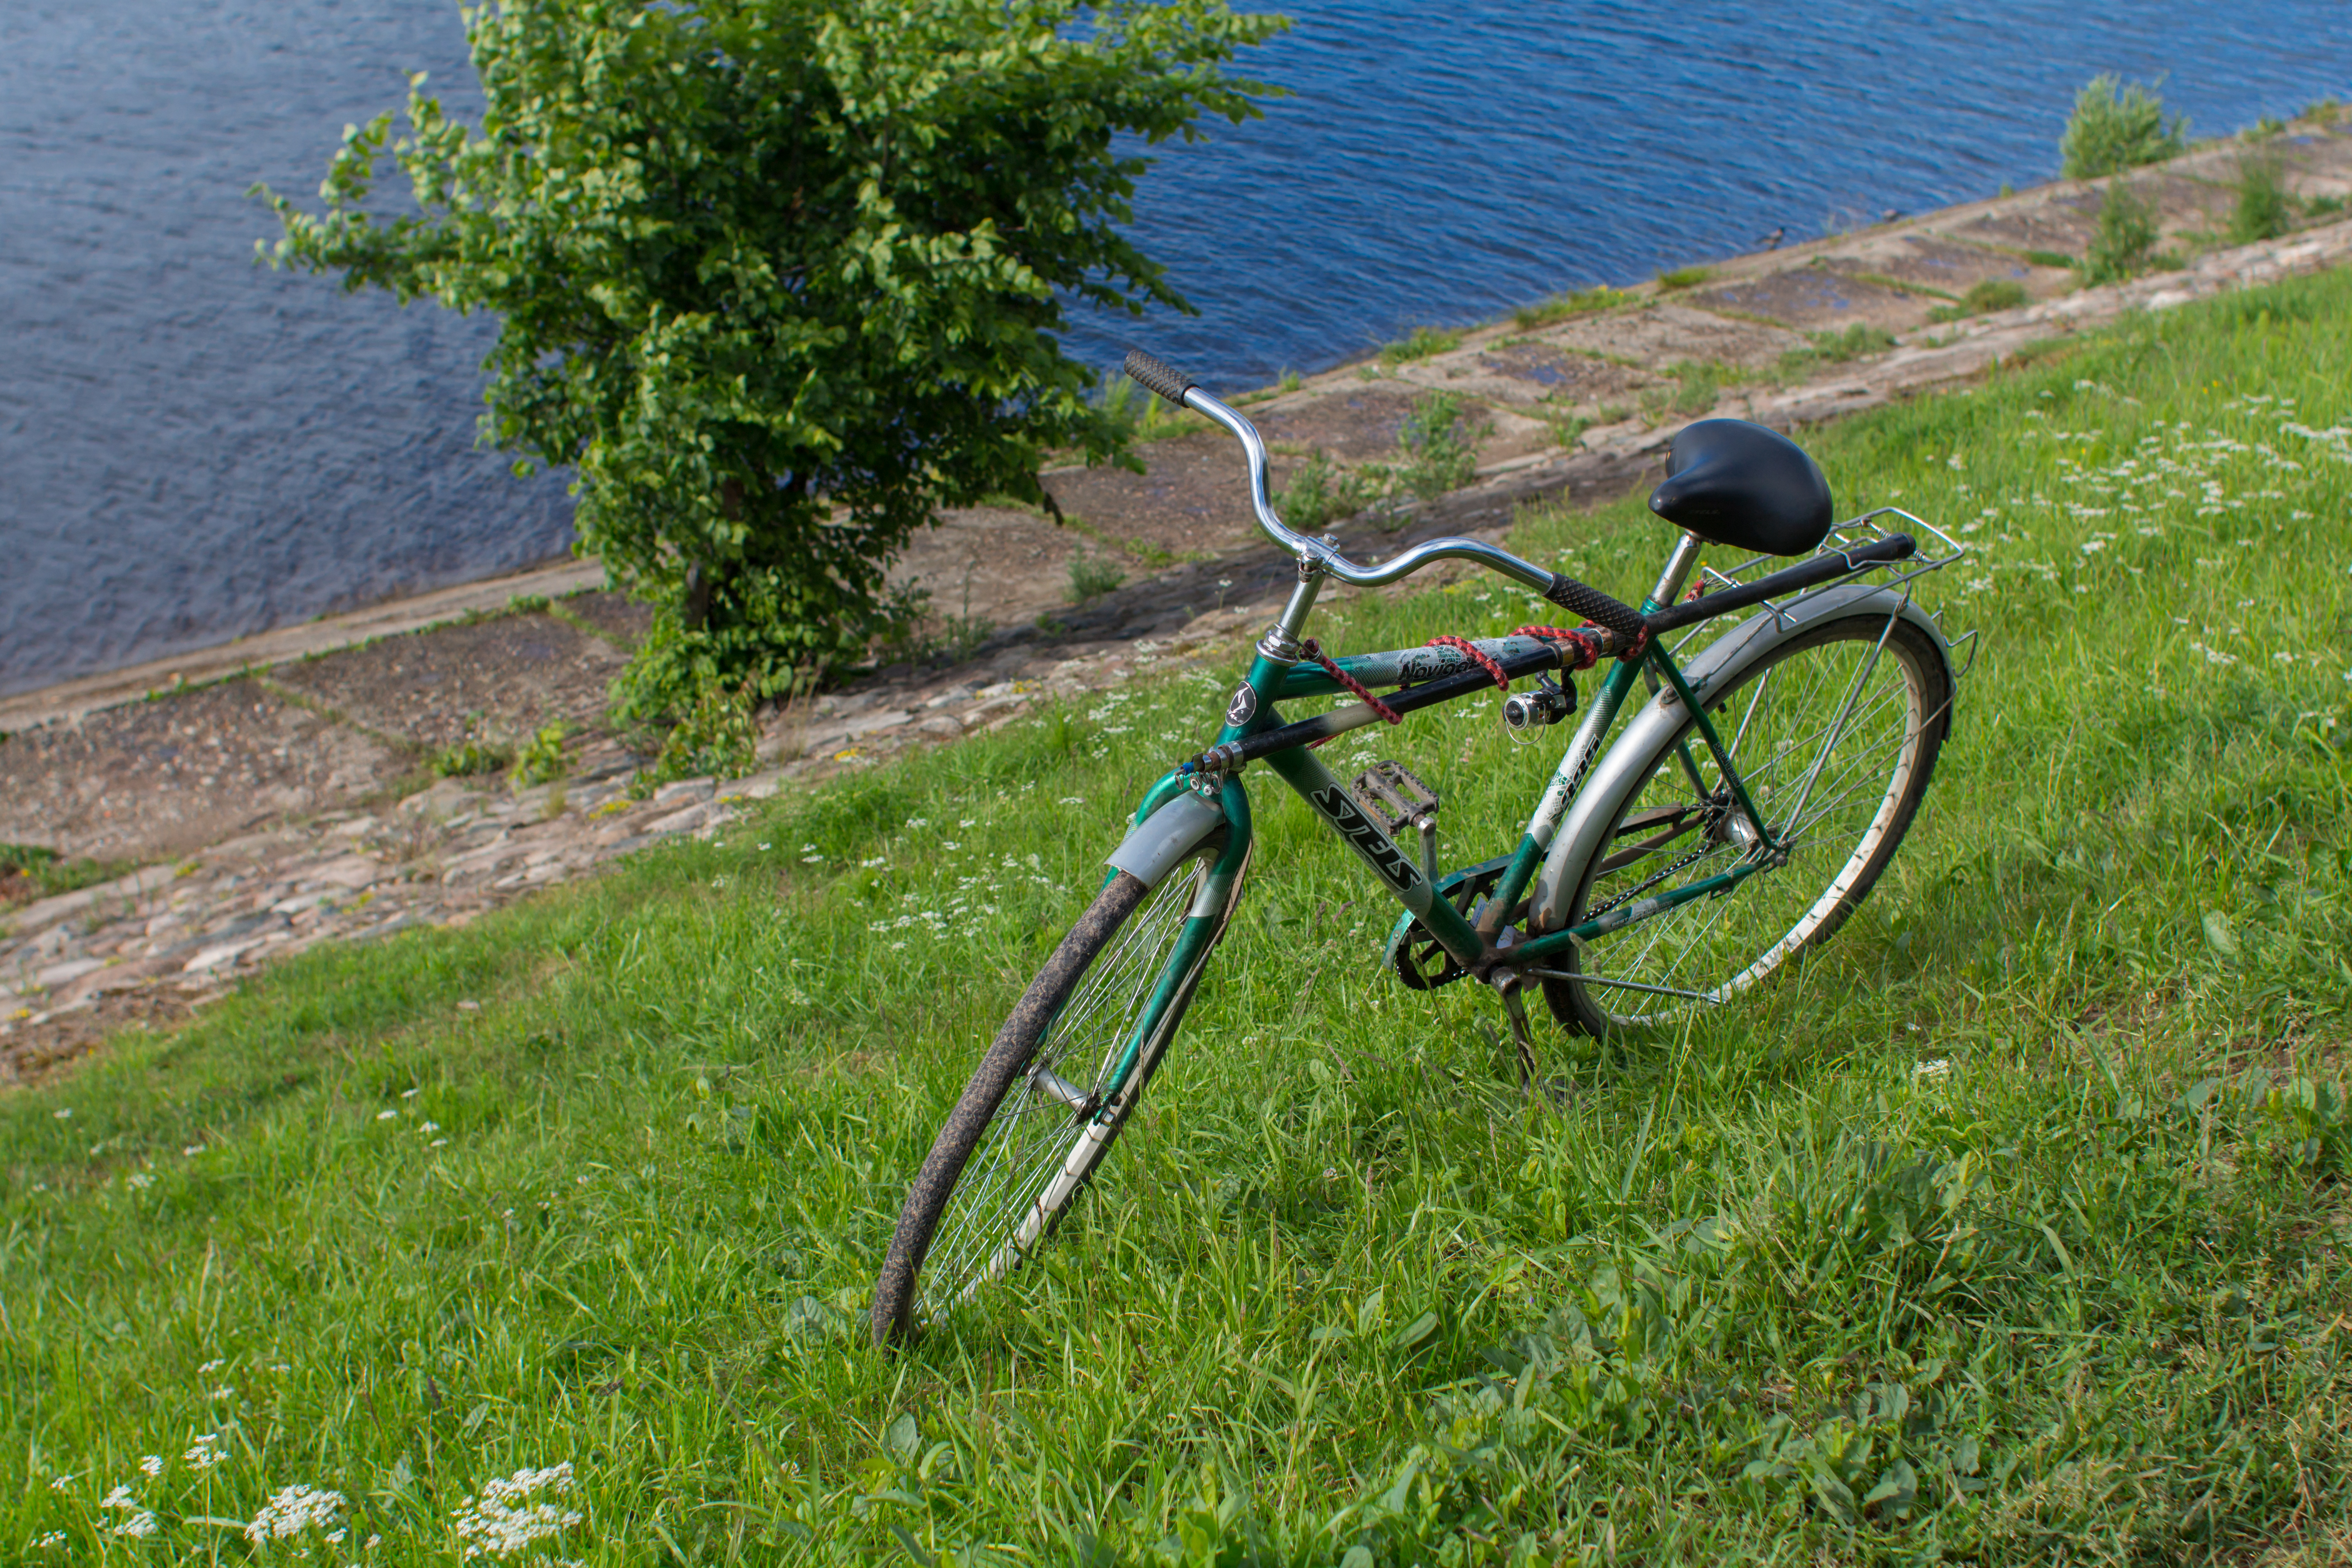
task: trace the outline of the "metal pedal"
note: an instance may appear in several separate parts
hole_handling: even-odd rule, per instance
[[[1393,840],[1410,825],[1420,836],[1422,870],[1433,885],[1438,879],[1436,845],[1439,796],[1426,783],[1394,760],[1381,760],[1353,780],[1350,792],[1371,816],[1380,821]]]

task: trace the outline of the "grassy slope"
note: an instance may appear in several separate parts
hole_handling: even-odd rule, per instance
[[[298,1483],[340,1490],[352,1531],[320,1560],[452,1561],[456,1510],[488,1478],[570,1460],[583,1521],[517,1555],[598,1563],[858,1560],[994,1545],[1012,1560],[1340,1561],[1633,1560],[2189,1560],[2266,1541],[2321,1552],[2347,1500],[2344,1122],[2328,1093],[2345,1038],[2352,913],[2344,743],[2352,698],[2352,277],[2339,275],[2138,322],[1983,389],[1858,419],[1813,442],[1845,501],[1900,500],[1989,547],[1933,590],[1987,641],[1924,819],[1870,905],[1816,962],[1746,1006],[1602,1058],[1554,1037],[1580,1089],[1566,1112],[1522,1112],[1506,1092],[1487,1002],[1466,986],[1414,997],[1372,973],[1365,950],[1388,920],[1352,866],[1264,780],[1255,888],[1171,1065],[1052,1259],[910,1357],[879,1359],[851,1338],[906,1178],[992,1027],[1088,889],[1126,805],[1160,765],[1208,735],[1230,670],[1181,673],[834,787],[713,845],[680,845],[471,927],[309,955],[167,1040],[127,1039],[61,1085],[1,1100],[0,1426],[26,1468],[0,1498],[0,1557],[126,1563],[248,1560],[236,1523]],[[1485,704],[1381,739],[1445,787],[1455,857],[1506,845],[1549,758],[1509,746]],[[1528,619],[1517,595],[1483,584],[1339,605],[1325,640],[1357,649]],[[1644,583],[1662,540],[1631,506],[1526,522],[1521,542],[1629,594]],[[222,1463],[182,1458],[208,1432]]]

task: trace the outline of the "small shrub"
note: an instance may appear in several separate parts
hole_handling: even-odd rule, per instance
[[[2305,204],[2307,213],[2314,217],[2334,217],[2343,213],[2347,206],[2347,198],[2340,195],[2324,195],[2312,198]]]
[[[2062,253],[2044,250],[2028,250],[2023,253],[2023,258],[2032,265],[2047,268],[2072,269],[2079,265],[2079,258]]]
[[[2289,230],[2293,218],[2292,201],[2284,188],[2280,163],[2274,156],[2256,154],[2241,159],[2237,194],[2229,230],[2231,244],[2245,245],[2276,237]]]
[[[1695,288],[1707,281],[1712,276],[1711,268],[1702,266],[1692,266],[1662,272],[1656,276],[1656,283],[1662,290],[1674,291]]]
[[[1963,296],[1962,304],[1972,312],[1984,313],[2022,307],[2027,301],[2028,296],[2023,285],[2014,279],[1986,279],[1972,286]]]
[[[1811,335],[1812,349],[1822,359],[1834,363],[1845,363],[1863,356],[1889,350],[1896,346],[1895,336],[1884,329],[1869,323],[1856,322],[1841,331],[1827,331]]]
[[[1276,508],[1289,527],[1309,534],[1320,532],[1330,521],[1355,514],[1379,499],[1379,487],[1371,476],[1339,466],[1318,449],[1290,477],[1276,497]]]
[[[1380,358],[1383,363],[1393,364],[1422,360],[1457,347],[1465,333],[1460,330],[1449,331],[1423,326],[1414,328],[1406,339],[1381,348]]]
[[[1400,431],[1400,445],[1406,456],[1394,475],[1400,487],[1425,500],[1467,486],[1475,476],[1475,442],[1491,429],[1491,423],[1466,426],[1458,394],[1432,393],[1420,399]]]
[[[2060,143],[2063,175],[2088,181],[2177,156],[2186,147],[2186,117],[2177,115],[2167,120],[2161,100],[2154,91],[2138,84],[2125,84],[2114,74],[2098,75],[2080,91]]]
[[[433,773],[444,777],[478,776],[501,772],[512,763],[515,752],[510,746],[470,738],[445,750],[431,759],[428,765]]]
[[[2109,181],[2098,215],[2096,229],[2089,245],[2082,269],[2085,282],[2095,284],[2119,280],[2144,271],[2151,262],[2157,236],[2156,215],[2152,205],[2134,192],[2126,181]]]
[[[1278,386],[1280,391],[1286,393],[1298,391],[1302,384],[1302,379],[1299,374],[1293,370],[1285,370],[1279,380]]]
[[[512,777],[518,786],[525,787],[551,783],[562,776],[569,767],[564,746],[572,729],[568,724],[559,721],[541,728],[522,747],[515,760]]]
[[[1972,286],[1957,304],[1937,308],[1929,312],[1931,321],[1947,322],[1981,314],[2020,307],[2027,302],[2028,296],[2022,285],[2012,279],[1987,279]]]
[[[1628,291],[1603,285],[1565,293],[1513,311],[1513,321],[1523,330],[1529,330],[1610,308],[1633,298]]]
[[[1089,552],[1083,552],[1072,558],[1069,567],[1068,599],[1075,604],[1081,604],[1113,591],[1125,581],[1125,573],[1104,557]]]
[[[759,731],[753,711],[756,699],[751,682],[731,688],[714,682],[704,688],[684,718],[667,732],[651,773],[656,782],[709,775],[735,778],[750,772],[755,763]]]

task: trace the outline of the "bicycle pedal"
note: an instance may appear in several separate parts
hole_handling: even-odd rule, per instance
[[[1356,778],[1349,789],[1367,812],[1381,823],[1391,837],[1437,813],[1441,802],[1435,791],[1400,763],[1381,759]]]

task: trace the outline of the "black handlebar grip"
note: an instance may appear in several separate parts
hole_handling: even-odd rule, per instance
[[[1125,357],[1124,371],[1129,378],[1181,408],[1184,394],[1197,384],[1190,378],[1155,356],[1139,350],[1130,350]]]
[[[1543,595],[1546,599],[1620,636],[1630,643],[1638,640],[1647,627],[1641,613],[1604,594],[1564,574],[1554,574]]]

